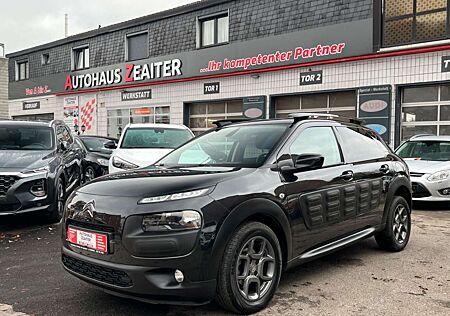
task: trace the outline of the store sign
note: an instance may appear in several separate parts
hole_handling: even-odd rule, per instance
[[[442,57],[441,66],[441,71],[444,72],[450,72],[450,56],[444,56]]]
[[[205,83],[204,86],[204,94],[219,94],[220,92],[220,84],[219,82],[216,82],[212,83]]]
[[[313,71],[302,73],[300,75],[300,84],[301,86],[308,85],[322,84],[323,80],[323,71],[321,70],[319,71]]]
[[[282,67],[292,68],[305,66],[311,63],[325,63],[326,61],[364,55],[373,54],[373,26],[372,19],[360,20],[325,26],[262,38],[258,38],[242,42],[236,42],[204,50],[195,50],[177,53],[164,57],[153,57],[137,62],[128,62],[66,73],[56,73],[52,75],[23,81],[11,82],[9,86],[9,99],[18,99],[27,97],[25,91],[33,86],[32,93],[52,93],[58,95],[66,95],[80,91],[89,92],[93,90],[112,89],[125,89],[130,85],[134,87],[167,82],[173,83],[182,80],[190,80],[199,79],[215,82],[212,78],[258,71],[271,69],[276,70]],[[303,83],[319,84],[321,78],[316,73],[314,77],[305,77]],[[211,86],[207,92],[217,93],[216,86]],[[348,33],[349,28],[354,31]]]
[[[264,119],[266,116],[266,97],[264,96],[259,96],[255,97],[249,97],[243,98],[243,113],[246,118],[253,119]]]
[[[122,95],[122,101],[126,101],[143,100],[151,99],[152,97],[152,90],[150,89],[146,89],[148,90],[132,91],[126,91],[122,92],[121,97]]]
[[[359,88],[359,117],[365,121],[365,125],[376,132],[388,143],[390,142],[390,123],[391,101],[391,86],[376,86],[372,87]]]
[[[33,110],[40,109],[40,102],[38,101],[34,102],[23,102],[23,110]]]

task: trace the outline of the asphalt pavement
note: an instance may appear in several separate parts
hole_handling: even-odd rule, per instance
[[[380,250],[372,238],[328,256],[311,262],[284,274],[279,288],[270,306],[259,315],[450,315],[450,210],[448,205],[433,207],[426,205],[413,212],[413,231],[409,246],[402,253],[390,253]],[[0,217],[0,315],[23,315],[16,312],[36,315],[229,315],[214,304],[194,308],[147,304],[111,296],[73,277],[64,271],[60,262],[60,225],[45,225],[34,215],[12,217]]]

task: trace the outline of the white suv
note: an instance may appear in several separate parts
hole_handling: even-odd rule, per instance
[[[170,152],[194,137],[193,133],[185,125],[153,124],[128,124],[125,128],[121,136],[117,147],[113,152],[109,162],[109,173],[113,173],[131,169],[145,167],[151,165]]]

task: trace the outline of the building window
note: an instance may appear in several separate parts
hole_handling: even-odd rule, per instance
[[[50,55],[47,53],[45,53],[41,55],[41,63],[42,65],[46,65],[50,63]]]
[[[26,61],[18,61],[16,64],[16,79],[17,81],[29,79],[29,64],[28,60],[24,60]]]
[[[155,107],[151,106],[149,107],[142,107],[128,108],[112,109],[107,111],[107,131],[108,137],[112,137],[119,138],[123,130],[127,124],[132,123],[138,124],[139,123],[147,123],[170,124],[170,106],[157,106]]]
[[[73,60],[73,70],[78,70],[85,69],[89,68],[89,48],[88,46],[84,46],[82,47],[74,48],[72,52]]]
[[[383,46],[387,47],[418,43],[445,39],[449,37],[448,24],[448,13],[447,9],[449,0],[385,0],[383,6]]]
[[[148,34],[149,33],[146,32],[137,34],[127,35],[126,40],[127,53],[126,54],[126,60],[130,61],[148,58]]]
[[[243,118],[243,99],[238,100],[234,100],[223,102],[216,102],[194,103],[188,105],[189,109],[189,126],[196,136],[202,133],[215,126],[213,123],[216,121],[231,118]]]
[[[217,45],[229,42],[229,17],[228,12],[220,14],[203,18],[199,18],[200,42],[199,40],[200,47],[205,47]]]
[[[276,115],[277,118],[287,118],[291,113],[300,112],[311,112],[328,113],[348,117],[356,117],[356,104],[357,102],[356,91],[352,90],[353,91],[341,91],[329,93],[319,93],[278,97],[275,99]]]
[[[402,140],[406,140],[417,134],[428,134],[446,136],[450,136],[450,85],[446,84],[442,85],[425,86],[409,87],[402,88],[402,123],[401,134]]]

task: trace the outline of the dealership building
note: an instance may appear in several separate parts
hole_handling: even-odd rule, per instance
[[[361,118],[393,146],[416,134],[450,135],[450,9],[448,0],[256,0],[204,0],[170,10],[101,28],[21,51],[9,54],[9,115],[15,119],[63,119],[74,128],[83,129],[84,133],[117,137],[127,123],[143,123],[147,122],[185,124],[198,134],[213,126],[214,121],[227,118],[281,118],[298,111],[332,113]]]

